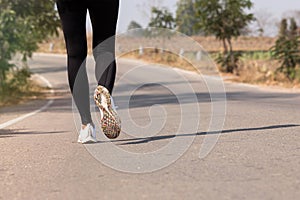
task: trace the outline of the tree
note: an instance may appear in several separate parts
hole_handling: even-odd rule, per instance
[[[197,16],[199,20],[195,28],[202,30],[207,34],[213,35],[219,40],[223,42],[224,51],[222,57],[219,57],[218,61],[222,64],[222,66],[226,72],[233,72],[237,68],[237,64],[238,58],[240,54],[233,52],[232,39],[240,36],[243,29],[254,19],[253,14],[249,14],[245,11],[252,8],[253,4],[250,0],[195,0],[195,4]]]
[[[275,44],[271,49],[272,55],[273,57],[281,62],[281,64],[277,71],[283,72],[289,80],[292,80],[296,78],[296,68],[297,64],[300,64],[300,55],[299,46],[300,48],[299,40],[299,36],[297,35],[297,31],[298,27],[296,22],[294,18],[290,18],[290,26],[288,26],[288,20],[286,19],[282,19],[281,24],[279,31],[279,36]]]
[[[135,21],[131,21],[129,25],[128,26],[128,30],[134,29],[138,29],[143,27],[138,23]]]
[[[169,12],[167,8],[164,8],[152,7],[151,12],[151,18],[149,24],[147,26],[152,27],[147,30],[145,35],[148,37],[157,37],[162,39],[162,52],[163,50],[165,45],[165,41],[167,37],[169,40],[173,33],[168,30],[173,30],[175,27],[175,20],[171,12]],[[157,48],[155,48],[155,52],[159,52]]]
[[[180,32],[190,36],[198,33],[199,32],[194,29],[194,26],[197,22],[197,18],[195,17],[196,13],[195,4],[194,0],[179,0],[177,4],[176,17],[176,22],[177,30]]]
[[[297,36],[298,32],[297,33],[298,29],[298,28],[295,18],[291,18],[290,21],[290,37],[294,37]]]
[[[288,24],[287,19],[284,18],[284,20],[283,18],[280,24],[279,37],[281,38],[285,38],[287,36],[288,32]]]
[[[1,10],[0,15],[0,90],[3,90],[7,72],[13,65],[9,62],[12,58],[14,54],[18,52],[22,54],[24,62],[38,47],[38,43],[46,39],[50,35],[57,33],[57,27],[59,26],[59,22],[57,14],[54,8],[54,1],[44,0],[26,0],[28,1],[20,0],[0,0],[0,6]]]
[[[152,0],[150,1],[140,1],[143,3],[139,3],[137,6],[143,16],[146,20],[150,20],[150,19],[152,16],[153,15],[152,10],[153,7],[160,8],[161,8],[164,3],[165,0]]]
[[[287,10],[289,11],[285,11],[282,16],[283,18],[288,19],[294,18],[297,24],[300,24],[300,10]]]
[[[151,27],[163,28],[168,29],[174,29],[175,27],[175,20],[171,12],[166,8],[164,8],[152,7],[151,11],[152,15],[150,20],[149,25]]]

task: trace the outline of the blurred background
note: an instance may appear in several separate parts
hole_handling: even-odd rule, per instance
[[[149,27],[164,28],[180,32],[198,42],[209,54],[215,62],[221,75],[231,81],[242,82],[254,84],[272,85],[290,88],[298,88],[300,80],[299,34],[300,14],[300,2],[292,0],[281,1],[261,0],[208,0],[121,0],[117,34],[123,34],[130,30],[141,28],[145,30]],[[30,71],[26,61],[35,52],[66,54],[65,45],[59,19],[54,1],[42,0],[37,2],[32,0],[25,2],[21,0],[12,1],[2,0],[0,4],[1,11],[0,22],[0,105],[13,104],[29,97],[34,98],[39,96],[40,92],[39,86],[30,80]],[[118,40],[117,45],[118,55],[146,61],[156,62],[189,70],[195,70],[181,58],[186,57],[196,62],[200,60],[203,53],[184,44],[183,39],[170,37],[160,40],[155,40],[146,33],[141,33],[133,37],[129,35]],[[87,33],[89,41],[89,51],[91,54],[91,24],[87,16]],[[204,67],[196,70],[205,74],[207,70]],[[143,49],[150,45],[155,45],[154,49]],[[129,53],[125,49],[139,49]],[[169,51],[159,51],[159,49],[167,48]],[[173,47],[167,47],[171,43]]]

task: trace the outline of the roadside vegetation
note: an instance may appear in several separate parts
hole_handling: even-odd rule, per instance
[[[273,85],[278,85],[288,87],[299,87],[300,79],[300,61],[299,30],[296,20],[292,17],[282,19],[277,36],[273,38],[263,38],[264,26],[267,19],[257,18],[254,13],[248,12],[253,6],[252,0],[242,0],[238,1],[234,0],[178,0],[177,9],[175,20],[177,30],[193,37],[194,34],[202,35],[202,42],[199,36],[193,38],[197,41],[208,51],[217,64],[220,72],[226,76],[231,76],[231,80],[249,83]],[[159,51],[151,51],[143,55],[145,56],[156,57],[167,65],[169,63],[163,60],[163,54],[149,55]],[[218,47],[213,47],[213,42],[204,45],[203,40],[205,41],[208,36],[215,39],[215,43],[219,43]],[[257,23],[257,30],[255,30],[251,30],[250,24]],[[152,12],[152,16],[149,25],[150,27],[157,13]],[[259,37],[244,37],[254,33],[256,31]],[[159,25],[164,23],[156,21],[156,27],[163,28]],[[246,44],[242,49],[240,43],[243,39]],[[180,56],[178,57],[174,64],[180,63]],[[173,18],[160,17],[161,20],[166,19],[170,20]],[[140,55],[137,56],[145,59]],[[172,61],[175,59],[167,59]]]
[[[22,0],[16,0],[12,1],[8,0],[0,0],[0,7],[1,10],[0,15],[0,105],[14,104],[29,98],[36,97],[41,90],[31,79],[31,73],[26,62],[28,58],[32,56],[32,53],[38,49],[38,44],[50,35],[57,34],[57,28],[59,24],[58,18],[55,10],[54,9],[54,1],[42,0],[37,1],[33,0],[24,1]],[[14,58],[17,53],[22,56],[22,62],[14,62]]]
[[[240,1],[230,0],[178,0],[176,15],[172,16],[168,9],[157,5],[148,6],[150,14],[148,27],[153,27],[174,29],[191,37],[196,41],[208,52],[217,65],[220,73],[230,80],[234,81],[254,84],[273,85],[277,85],[285,87],[300,87],[299,30],[297,23],[300,18],[298,20],[291,17],[284,18],[277,28],[270,13],[257,11],[255,14],[248,11],[254,6],[251,0],[244,0]],[[144,49],[142,56],[139,50],[123,55],[129,57],[173,66],[190,70],[193,70],[190,64],[183,61],[180,57],[180,49],[174,49],[173,53],[161,51],[157,49]],[[57,53],[65,53],[63,37],[60,33],[58,37],[53,37],[40,45],[39,51]],[[119,42],[124,46],[135,45],[140,42],[146,46],[149,44],[153,46],[153,41],[145,36],[145,41],[139,41],[139,39],[131,37],[124,38]],[[128,25],[128,30],[134,29],[143,27],[137,21],[133,21]],[[271,37],[266,34],[271,28],[279,30],[277,36]],[[194,51],[178,41],[177,46],[182,48],[186,52]],[[161,43],[167,43],[166,39]],[[90,42],[91,36],[88,36]]]
[[[5,81],[1,81],[0,106],[0,107],[4,106],[13,105],[29,100],[36,99],[40,99],[45,97],[45,88],[41,86],[34,80],[30,78],[31,74],[29,70],[25,68],[20,68],[22,69],[12,70],[12,69],[6,74],[6,78]]]
[[[299,11],[294,16],[288,15],[275,25],[273,17],[267,12],[250,13],[250,9],[254,6],[251,0],[178,0],[175,16],[166,8],[155,5],[147,7],[150,21],[148,26],[162,28],[174,29],[191,37],[201,45],[213,58],[222,74],[234,81],[258,84],[277,85],[289,87],[299,87],[300,79],[299,27],[300,19]],[[0,105],[22,101],[27,98],[36,97],[41,88],[36,90],[31,79],[31,74],[26,61],[35,51],[57,53],[65,53],[65,47],[62,34],[59,29],[60,25],[57,12],[54,8],[54,0],[27,1],[19,0],[12,1],[6,0],[0,0],[1,11],[0,16]],[[188,69],[189,64],[181,61],[179,50],[174,53],[148,49],[141,55],[138,51],[125,55],[145,60],[154,60],[160,63]],[[266,32],[274,28],[279,30],[277,36],[269,37]],[[142,26],[136,21],[132,21],[127,29],[141,28]],[[17,64],[12,60],[16,54],[21,54],[23,62]],[[129,37],[123,43],[130,45],[136,43],[135,38]],[[185,52],[194,51],[178,43],[177,46],[182,46]],[[167,43],[167,37],[163,43]]]

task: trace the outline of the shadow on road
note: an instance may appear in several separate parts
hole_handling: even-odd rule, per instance
[[[259,103],[263,102],[282,103],[282,105],[291,104],[286,102],[289,101],[293,103],[297,103],[300,94],[294,93],[272,92],[248,91],[242,91],[226,92],[226,97],[224,93],[217,93],[213,92],[209,93],[208,91],[201,92],[189,93],[174,94],[165,86],[172,84],[183,84],[180,82],[172,82],[164,82],[157,84],[145,84],[140,87],[137,85],[131,84],[119,86],[115,90],[127,93],[127,88],[138,88],[133,95],[129,90],[128,92],[130,96],[126,95],[114,95],[115,99],[120,109],[127,109],[129,105],[124,105],[128,99],[130,99],[129,108],[134,108],[147,107],[151,106],[155,104],[161,105],[168,104],[179,104],[178,97],[177,95],[181,95],[180,96],[181,103],[212,103],[212,96],[214,101],[222,101],[226,100],[228,102],[242,101]],[[197,102],[194,102],[195,95],[197,99]]]
[[[65,133],[68,131],[47,131],[43,132],[31,131],[26,131],[19,129],[9,130],[11,129],[4,129],[0,130],[0,139],[2,138],[15,137],[17,135],[33,135],[50,134],[58,134]]]
[[[292,101],[293,98],[300,98],[299,94],[274,93],[265,93],[243,92],[227,92],[226,95],[226,102],[235,101],[240,101],[253,102],[257,103],[264,102],[270,100],[270,103],[282,103],[283,105],[287,104],[286,100]],[[129,108],[134,108],[147,107],[151,106],[155,104],[161,105],[168,104],[179,104],[177,97],[173,94],[137,94],[130,97],[130,104]],[[212,103],[210,93],[200,93],[190,94],[186,93],[180,95],[182,102],[187,103]],[[128,96],[116,96],[116,101],[119,105],[119,109],[125,109],[129,107],[122,105],[122,101],[128,99]],[[215,98],[215,101],[221,101],[225,100],[221,97],[225,94],[217,93],[212,94]],[[191,101],[195,98],[190,98],[196,95],[198,102]],[[293,103],[297,103],[296,101]]]
[[[119,110],[131,108],[136,108],[149,107],[153,105],[179,105],[178,97],[162,85],[158,84],[146,84],[139,88],[137,93],[125,95],[114,95],[115,101],[117,105]],[[236,101],[255,103],[264,103],[280,105],[289,105],[298,104],[300,98],[300,94],[296,93],[265,92],[253,91],[237,91],[233,92],[226,92],[226,101],[229,102],[238,102]],[[69,90],[64,88],[68,87],[64,85],[55,88],[56,91],[55,96],[61,96],[56,98],[54,104],[46,111],[55,112],[70,112],[72,109],[72,101]],[[211,96],[214,96],[214,101],[224,101],[224,93],[219,93],[197,92],[193,93],[184,93],[180,94],[181,104],[200,103],[212,103]],[[25,112],[29,112],[37,109],[33,106],[28,105],[19,105],[17,109],[0,109],[1,114],[24,111]],[[126,86],[119,86],[118,90],[126,93]],[[91,89],[90,97],[92,102],[93,91]],[[128,98],[130,99],[129,104],[130,105],[126,105]],[[168,83],[166,82],[162,84],[174,84],[174,82]],[[60,90],[64,90],[64,94],[61,93]],[[196,95],[197,102],[194,101]],[[35,103],[31,103],[35,105],[40,105]],[[182,84],[178,82],[177,84]]]
[[[212,134],[225,134],[237,132],[256,131],[266,130],[279,129],[287,128],[300,127],[300,125],[292,124],[287,124],[285,125],[277,125],[261,127],[249,128],[230,129],[226,130],[218,131],[207,132],[203,132],[188,134],[179,134],[175,135],[175,134],[172,135],[156,136],[141,138],[133,138],[131,139],[115,140],[111,142],[124,142],[117,145],[124,145],[141,144],[155,141],[159,140],[163,140],[178,137],[187,137],[203,135]]]

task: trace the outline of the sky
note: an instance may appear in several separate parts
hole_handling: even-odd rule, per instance
[[[126,31],[129,24],[132,20],[136,21],[144,27],[146,27],[148,23],[149,19],[149,10],[150,10],[149,6],[154,5],[160,5],[166,7],[175,14],[176,8],[176,4],[177,0],[120,0],[120,10],[118,24],[118,32],[121,33]],[[300,0],[251,0],[254,4],[253,12],[258,11],[263,12],[265,11],[274,15],[273,17],[278,20],[282,17],[284,13],[293,10],[300,10]]]

